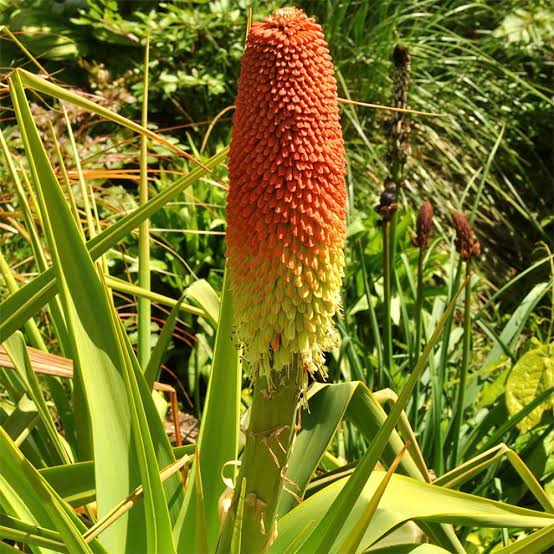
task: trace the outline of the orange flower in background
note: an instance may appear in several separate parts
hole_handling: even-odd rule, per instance
[[[295,355],[299,355],[305,368],[313,372],[323,365],[323,352],[336,346],[333,317],[339,309],[344,256],[346,202],[344,146],[339,118],[336,81],[331,60],[321,27],[297,8],[284,8],[251,27],[242,61],[229,158],[230,188],[227,207],[227,255],[238,336],[245,346],[245,356],[254,375],[289,368]]]

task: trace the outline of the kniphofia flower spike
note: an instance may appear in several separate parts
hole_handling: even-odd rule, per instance
[[[320,25],[296,8],[284,8],[251,27],[242,63],[232,134],[229,165],[230,185],[227,209],[227,254],[238,337],[245,346],[245,357],[254,376],[287,369],[297,354],[306,369],[312,372],[323,367],[323,353],[336,345],[333,317],[340,307],[339,290],[343,273],[346,205],[344,144],[340,125],[336,83],[330,55]]]

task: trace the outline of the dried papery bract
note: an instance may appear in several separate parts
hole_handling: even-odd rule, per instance
[[[454,212],[452,216],[453,225],[456,231],[456,248],[463,260],[467,261],[474,257],[480,256],[480,243],[474,234],[470,224],[466,217],[462,213]]]
[[[322,367],[323,353],[336,345],[333,317],[339,308],[339,294],[344,266],[345,214],[346,199],[344,146],[339,118],[336,83],[331,60],[321,27],[296,8],[283,8],[261,23],[253,23],[243,58],[234,118],[229,163],[230,188],[227,210],[227,252],[238,336],[245,346],[245,355],[253,374],[264,374],[289,368],[294,355],[298,355],[307,369],[312,372]]]
[[[239,493],[245,487],[241,527],[241,551],[251,553],[265,551],[274,539],[277,504],[285,481],[288,458],[297,425],[296,416],[301,391],[305,388],[309,372],[323,371],[324,353],[338,344],[333,319],[340,306],[340,288],[343,276],[346,203],[344,146],[340,124],[336,82],[330,57],[321,27],[299,9],[285,8],[251,27],[242,61],[231,143],[229,166],[230,186],[227,209],[227,257],[238,339],[244,347],[244,356],[254,387],[245,447],[233,499],[222,530],[219,550],[227,552],[231,546]]]
[[[416,234],[413,240],[414,245],[425,251],[429,248],[430,237],[432,232],[434,211],[431,202],[426,199],[422,204],[419,211],[416,224]]]

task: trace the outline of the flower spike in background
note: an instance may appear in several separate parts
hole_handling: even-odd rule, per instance
[[[469,222],[463,214],[455,211],[452,216],[453,221],[453,225],[456,231],[456,249],[464,261],[467,261],[474,257],[480,256],[480,244],[474,235],[473,231]]]
[[[432,233],[433,221],[434,213],[432,205],[430,201],[427,198],[422,204],[419,211],[416,226],[416,234],[413,240],[413,244],[425,252],[429,247],[430,237]]]

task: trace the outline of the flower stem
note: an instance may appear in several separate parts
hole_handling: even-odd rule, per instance
[[[296,413],[304,379],[304,371],[300,358],[296,355],[289,372],[272,373],[272,383],[268,383],[267,377],[259,376],[255,382],[248,429],[246,433],[246,444],[241,463],[241,467],[236,483],[235,492],[230,510],[225,520],[217,552],[228,552],[231,544],[236,511],[243,480],[246,481],[241,533],[241,552],[252,554],[266,551],[275,537],[275,527],[276,513],[281,493],[284,485],[286,468],[296,430]],[[290,483],[288,488],[294,491],[294,484]]]
[[[383,303],[384,307],[383,328],[383,363],[379,369],[379,382],[375,385],[379,388],[386,386],[384,378],[385,371],[391,379],[393,367],[392,332],[391,305],[391,290],[392,268],[393,242],[393,232],[394,224],[392,220],[390,221],[385,220],[383,223],[383,266],[384,294]]]
[[[151,324],[151,301],[145,297],[138,297],[137,325],[138,337],[137,346],[139,362],[144,371],[147,367],[151,352],[150,344]],[[150,271],[150,235],[149,219],[146,219],[139,228],[138,284],[142,289],[150,290],[151,286]],[[140,145],[140,166],[139,199],[141,206],[148,202],[148,138],[142,134]],[[149,56],[149,34],[146,41],[144,63],[143,100],[141,119],[142,126],[146,128],[148,121],[148,82],[149,76],[148,72]]]
[[[451,464],[453,468],[460,463],[459,448],[459,443],[461,427],[463,421],[463,417],[467,376],[471,354],[471,258],[466,263],[466,278],[464,308],[464,316],[463,327],[464,331],[463,340],[463,354],[459,380],[456,406],[452,426],[452,445]]]
[[[419,251],[417,273],[417,284],[415,310],[414,316],[415,330],[415,342],[413,348],[413,358],[412,365],[414,365],[419,357],[421,348],[422,332],[422,313],[423,291],[423,262],[425,254],[424,249],[420,247]],[[418,419],[418,411],[420,391],[420,382],[418,381],[415,386],[413,399],[412,402],[412,425],[414,429],[417,429]]]

